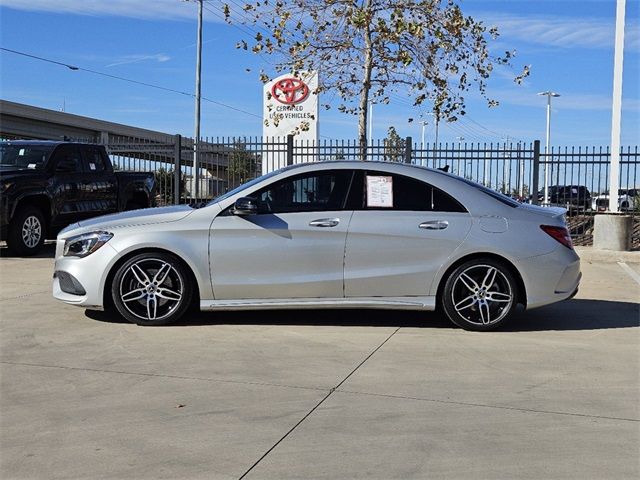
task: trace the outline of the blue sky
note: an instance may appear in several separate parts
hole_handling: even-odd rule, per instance
[[[545,99],[535,93],[550,89],[563,95],[554,101],[552,120],[552,145],[603,146],[610,143],[615,0],[462,0],[462,11],[499,28],[501,35],[494,45],[496,52],[514,48],[517,52],[516,65],[531,64],[532,74],[520,87],[512,82],[515,70],[498,69],[489,84],[489,94],[500,101],[500,107],[489,109],[477,95],[468,95],[466,117],[456,124],[440,124],[441,141],[500,141],[506,136],[527,141],[545,138]],[[177,0],[0,0],[1,46],[85,68],[187,92],[194,91],[196,4]],[[0,51],[0,95],[3,99],[59,110],[64,104],[67,112],[183,135],[193,134],[193,99],[187,96],[141,86],[34,60]],[[202,107],[202,134],[208,136],[261,135],[262,87],[257,75],[261,68],[272,74],[272,66],[262,57],[234,49],[237,41],[248,36],[240,29],[225,24],[213,12],[219,12],[220,1],[206,1],[204,33],[202,95],[253,115],[204,101]],[[624,70],[622,145],[638,145],[640,137],[640,0],[627,0],[626,40]],[[420,140],[423,109],[414,108],[406,96],[401,93],[393,95],[391,104],[374,106],[374,138],[384,138],[388,127],[394,125],[400,134]],[[323,138],[352,139],[357,138],[357,118],[332,111],[320,113],[320,133]],[[426,115],[426,141],[433,141],[434,127]]]

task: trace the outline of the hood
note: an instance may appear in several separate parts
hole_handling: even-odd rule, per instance
[[[0,165],[0,177],[3,179],[7,179],[14,176],[31,175],[35,174],[44,173],[43,169],[34,169],[25,167],[23,168],[11,165]]]
[[[559,207],[543,207],[535,205],[522,203],[518,208],[529,212],[550,218],[555,218],[560,219],[567,213],[567,209]]]
[[[70,225],[60,232],[60,236],[66,236],[73,231],[74,235],[88,231],[103,230],[111,230],[119,228],[137,225],[143,225],[172,222],[180,220],[191,214],[195,210],[187,205],[178,205],[165,207],[134,210],[108,215],[98,217],[86,220]]]

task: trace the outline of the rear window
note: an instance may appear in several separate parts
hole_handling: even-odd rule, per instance
[[[479,190],[495,199],[504,204],[514,208],[518,207],[521,203],[508,196],[484,186],[475,182],[466,179],[461,177],[455,177],[459,180]]]

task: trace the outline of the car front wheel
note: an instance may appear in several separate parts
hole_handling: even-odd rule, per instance
[[[510,270],[501,262],[491,259],[474,259],[457,267],[446,280],[441,301],[444,312],[451,321],[462,328],[469,330],[481,331],[490,330],[504,323],[517,303],[517,284]]]
[[[139,325],[164,325],[173,323],[180,319],[190,306],[193,293],[193,284],[187,269],[179,259],[173,255],[162,252],[152,252],[135,255],[119,267],[114,277],[111,287],[113,302],[119,313],[126,319]]]

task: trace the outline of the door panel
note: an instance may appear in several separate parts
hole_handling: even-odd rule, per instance
[[[84,172],[85,171],[82,187],[83,193],[82,205],[84,210],[88,216],[93,216],[116,212],[118,196],[116,174],[107,168],[107,164],[100,149],[96,147],[83,147]]]
[[[211,277],[215,299],[272,298],[343,298],[343,264],[346,234],[352,211],[320,211],[241,216],[233,215],[220,215],[213,221],[210,236]]]
[[[85,218],[86,214],[83,210],[82,200],[83,194],[83,184],[84,176],[82,162],[82,158],[79,149],[73,145],[62,145],[57,148],[52,159],[54,175],[50,178],[52,194],[54,201],[54,214],[52,218],[52,224],[63,226]]]
[[[380,211],[363,210],[354,212],[351,220],[346,243],[345,266],[345,297],[391,296],[428,296],[433,278],[441,266],[462,242],[471,228],[471,216],[467,213],[417,211]],[[438,228],[425,228],[419,225],[436,226]]]

